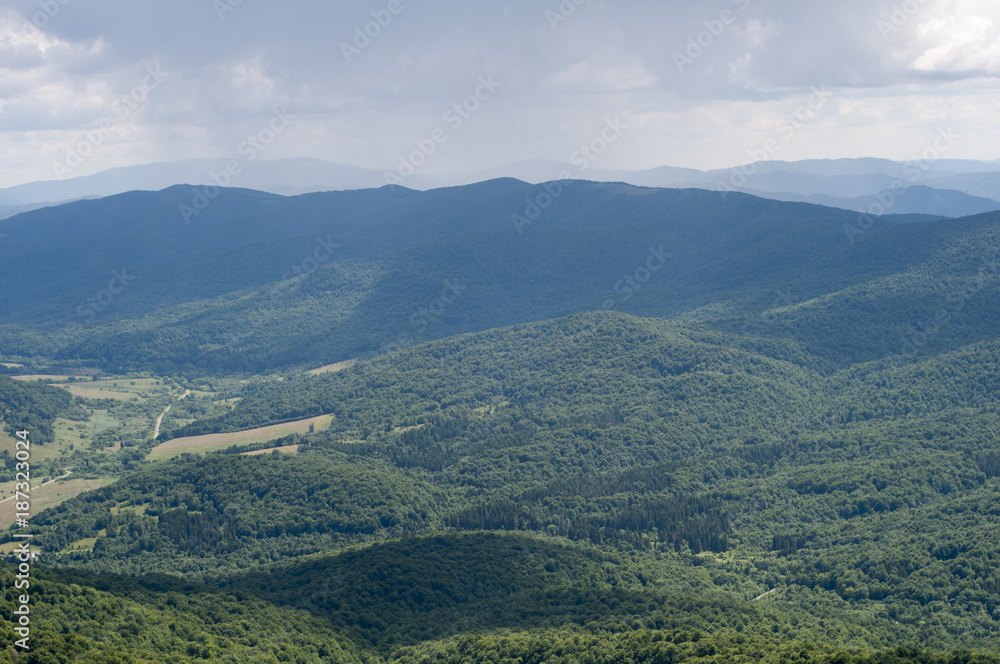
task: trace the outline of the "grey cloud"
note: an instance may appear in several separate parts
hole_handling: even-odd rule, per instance
[[[387,166],[423,132],[433,129],[447,108],[466,97],[480,75],[494,74],[505,85],[429,168],[486,167],[510,158],[560,157],[607,117],[619,113],[655,114],[692,113],[705,104],[794,102],[820,84],[873,96],[903,85],[933,85],[995,75],[1000,57],[962,58],[963,42],[949,41],[947,25],[933,26],[954,14],[953,0],[927,0],[888,33],[880,26],[902,1],[816,3],[793,0],[640,1],[516,0],[477,2],[410,0],[319,1],[244,0],[220,19],[210,0],[133,3],[105,0],[12,0],[7,8],[29,18],[44,5],[60,7],[41,30],[59,45],[46,51],[0,48],[2,140],[10,144],[29,131],[74,133],[90,128],[108,113],[108,105],[138,84],[148,63],[161,63],[171,77],[128,121],[150,137],[145,148],[135,132],[126,134],[133,160],[152,161],[162,157],[223,155],[266,118],[275,104],[291,105],[302,121],[275,150],[288,157],[300,153],[377,167]],[[998,18],[979,38],[982,52],[1000,27],[1000,12],[989,3],[965,0],[982,16]],[[57,152],[67,135],[48,138],[38,154]],[[679,72],[677,54],[685,57],[693,40],[697,56]]]

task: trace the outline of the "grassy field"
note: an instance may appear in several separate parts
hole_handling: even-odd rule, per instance
[[[70,478],[54,482],[31,490],[30,495],[30,513],[33,515],[51,507],[57,506],[63,502],[84,492],[106,486],[112,482],[112,478],[105,478],[93,480],[75,479]],[[15,501],[10,498],[0,502],[0,528],[5,528],[14,523],[17,511]]]
[[[20,541],[13,541],[0,545],[0,554],[10,553],[15,551],[19,549]],[[31,552],[38,553],[42,552],[42,548],[35,546],[31,546],[30,549]]]
[[[314,375],[336,372],[352,367],[358,362],[357,358],[336,363],[308,371],[307,373]]]
[[[296,433],[306,433],[313,424],[316,430],[322,430],[329,426],[333,416],[327,415],[288,423],[239,432],[215,434],[175,439],[166,442],[153,449],[146,458],[150,461],[165,460],[184,453],[200,454],[227,449],[232,446],[262,443]]]
[[[82,539],[75,542],[59,553],[67,553],[75,551],[79,552],[92,551],[98,537],[91,537]],[[98,535],[104,535],[107,531],[101,531]]]
[[[157,379],[109,379],[107,380],[65,383],[57,383],[56,385],[65,389],[75,396],[91,399],[109,399],[127,400],[136,397],[142,398],[149,396],[153,393],[166,389]]]
[[[73,395],[93,399],[114,399],[115,403],[107,404],[107,408],[85,407],[90,414],[85,422],[59,418],[54,421],[55,440],[45,445],[32,445],[33,470],[31,484],[34,488],[50,479],[48,473],[81,465],[81,458],[99,463],[113,459],[119,449],[118,439],[122,437],[132,443],[142,441],[156,416],[168,396],[178,394],[176,386],[159,378],[110,377],[98,381],[86,380],[68,381],[69,376],[33,375],[17,377],[24,381],[42,379],[47,383],[65,389]],[[110,475],[99,479],[83,480],[72,476],[31,490],[31,515],[59,504],[79,494],[111,483],[115,478]],[[0,483],[0,528],[14,522],[14,500],[4,500],[13,496],[15,481]],[[0,447],[13,450],[14,439],[0,429]],[[100,435],[109,431],[115,434],[103,445],[94,443]],[[87,549],[88,542],[75,543]]]
[[[117,505],[111,508],[111,512],[114,516],[124,511],[131,512],[140,515],[144,515],[149,507],[151,506],[151,503],[147,503],[137,506],[124,503],[125,504]]]
[[[31,444],[31,463],[37,463],[57,459],[69,450],[70,445],[78,445],[81,441],[79,437],[79,432],[86,424],[63,419],[56,419],[56,440],[45,445]],[[0,430],[0,449],[14,450],[15,439],[4,431]],[[0,500],[12,495],[15,489],[15,481],[0,482]],[[38,476],[32,479],[32,486],[41,483],[44,478]]]
[[[244,455],[253,456],[268,454],[278,451],[282,453],[291,454],[297,453],[299,451],[300,445],[293,445],[291,446],[268,448],[266,449],[243,453]]]

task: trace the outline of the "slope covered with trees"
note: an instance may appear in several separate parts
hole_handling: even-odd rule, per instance
[[[18,430],[28,430],[32,432],[32,440],[43,444],[53,439],[54,433],[53,427],[55,419],[70,412],[74,405],[73,399],[67,391],[38,382],[21,382],[0,374],[0,417],[7,432],[12,435]]]
[[[788,345],[745,339],[757,352],[721,343],[729,337],[704,326],[613,315],[578,316],[451,338],[400,351],[385,363],[361,364],[337,373],[246,385],[235,410],[173,432],[188,434],[239,428],[324,413],[335,416],[328,430],[301,435],[299,457],[222,454],[153,464],[107,488],[75,499],[38,517],[38,543],[66,551],[58,563],[101,572],[182,574],[291,607],[331,578],[339,579],[305,607],[363,646],[385,653],[448,636],[448,621],[463,615],[461,633],[495,629],[564,631],[635,619],[655,603],[650,629],[696,627],[720,636],[766,606],[784,642],[800,640],[864,651],[905,645],[938,651],[999,647],[1000,591],[995,575],[1000,471],[996,453],[1000,424],[995,402],[997,345],[991,340],[939,355],[924,354],[897,368],[883,360],[827,374],[816,363],[787,361]],[[542,548],[526,569],[514,546]],[[681,597],[717,597],[697,612]],[[96,536],[92,551],[73,552],[73,542]],[[539,540],[494,539],[513,531]]]
[[[196,392],[165,417],[161,440],[237,431],[326,415],[330,426],[274,441],[298,452],[245,457],[246,445],[211,454],[144,463],[152,442],[131,446],[114,483],[32,516],[33,542],[45,552],[38,570],[38,661],[691,662],[994,662],[1000,647],[1000,449],[997,218],[990,215],[944,222],[882,218],[849,240],[844,228],[858,219],[839,211],[701,191],[569,183],[538,218],[515,229],[510,217],[546,188],[498,181],[454,190],[419,193],[397,188],[292,198],[225,190],[198,220],[198,242],[164,223],[190,189],[129,195],[78,210],[106,211],[90,239],[57,209],[11,219],[11,242],[60,228],[82,244],[116,235],[130,222],[156,240],[133,247],[150,271],[118,294],[144,303],[83,325],[55,355],[110,367],[159,367]],[[0,378],[0,399],[11,414],[41,430],[74,404],[64,391]],[[5,354],[29,358],[85,286],[62,302],[40,302],[31,323],[0,329]],[[297,281],[278,283],[290,249],[310,251],[321,231],[341,245],[336,255]],[[297,370],[360,355],[362,361],[334,373],[307,375]],[[166,285],[180,265],[193,269],[169,299]],[[80,276],[94,266],[82,254],[64,270]],[[7,590],[0,612],[10,619],[14,590]],[[276,367],[281,373],[247,379],[245,372]],[[100,259],[119,258],[111,242]]]
[[[178,206],[188,204],[195,190],[187,187],[129,194],[40,210],[0,222],[7,244],[25,258],[18,268],[0,272],[12,296],[0,304],[0,342],[8,354],[94,360],[110,371],[252,372],[321,365],[458,334],[607,308],[644,316],[754,315],[773,307],[778,292],[786,305],[826,298],[866,284],[890,284],[935,258],[937,252],[996,225],[996,216],[908,223],[906,217],[890,216],[866,223],[844,210],[699,190],[661,190],[580,181],[533,186],[513,180],[496,181],[422,193],[395,187],[355,192],[333,192],[288,198],[242,190],[225,190],[189,225],[178,214]],[[886,308],[905,305],[883,297]],[[955,280],[964,279],[960,263],[954,271]]]

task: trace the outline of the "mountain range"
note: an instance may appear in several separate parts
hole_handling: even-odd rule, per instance
[[[757,313],[778,292],[785,292],[795,316],[860,318],[864,308],[838,305],[844,294],[878,287],[900,314],[886,338],[871,341],[864,353],[886,353],[916,322],[933,316],[934,298],[992,256],[969,254],[946,266],[944,257],[994,229],[995,213],[951,221],[924,215],[891,215],[859,221],[857,213],[810,204],[778,202],[742,194],[691,189],[656,189],[578,181],[537,185],[506,179],[424,193],[400,187],[287,196],[225,188],[200,211],[196,208],[201,189],[181,185],[158,192],[136,192],[42,209],[0,221],[0,232],[7,236],[1,250],[21,258],[0,267],[6,295],[0,306],[0,330],[8,355],[43,354],[60,361],[98,357],[108,370],[134,370],[194,368],[251,372],[332,363],[436,338],[599,309],[611,309],[645,316],[719,319]],[[829,348],[815,355],[833,357]]]
[[[994,664],[1000,644],[1000,412],[1000,214],[868,213],[729,191],[559,179],[537,183],[501,178],[426,191],[396,185],[287,195],[244,188],[183,185],[106,195],[28,211],[0,220],[0,374],[1,439],[7,442],[23,427],[32,430],[32,544],[43,552],[30,571],[33,661],[392,662],[764,662]],[[817,163],[794,177],[860,196],[871,163]],[[920,185],[894,195],[908,204],[960,206],[968,202]],[[14,492],[18,458],[4,448],[1,490]],[[0,551],[17,548],[16,525],[0,534]],[[13,588],[20,568],[0,562],[0,579]],[[9,591],[0,601],[7,618],[23,603]],[[951,180],[976,165],[940,164]],[[0,620],[0,638],[15,639],[14,624]],[[776,183],[785,165],[760,167]],[[0,511],[13,524],[13,501]]]
[[[733,168],[705,171],[667,166],[635,171],[598,169],[584,162],[565,163],[543,160],[518,162],[480,172],[455,175],[430,175],[418,172],[406,179],[406,187],[421,190],[470,184],[500,178],[514,178],[534,184],[561,179],[579,179],[603,182],[620,182],[641,186],[740,191],[778,200],[811,202],[852,210],[869,207],[874,195],[894,190],[890,213],[921,213],[959,217],[995,209],[1000,197],[1000,162],[947,159],[905,162],[867,158],[849,159],[756,162]],[[0,218],[15,213],[19,206],[49,204],[77,199],[108,196],[135,190],[157,191],[178,184],[239,187],[284,195],[381,187],[396,180],[387,179],[385,172],[309,158],[263,161],[236,161],[224,159],[200,159],[117,168],[86,176],[50,181],[41,181],[0,189]],[[236,175],[227,174],[227,165]]]

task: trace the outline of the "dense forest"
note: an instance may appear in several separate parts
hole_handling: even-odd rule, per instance
[[[52,441],[54,436],[53,426],[55,419],[62,416],[78,414],[80,409],[74,409],[74,400],[67,391],[38,382],[20,382],[0,374],[0,418],[6,431],[12,436],[16,430],[28,430],[32,432],[32,440],[41,444]]]
[[[916,325],[935,321],[940,306],[947,305],[949,333],[918,336],[914,348],[974,340],[986,332],[997,305],[996,212],[954,221],[889,216],[852,244],[843,231],[857,216],[845,210],[700,190],[669,190],[575,181],[560,184],[559,205],[547,209],[543,222],[517,227],[510,218],[546,188],[506,179],[441,191],[415,192],[401,187],[283,197],[240,190],[223,191],[198,226],[176,227],[176,205],[192,198],[190,187],[127,194],[39,210],[0,222],[11,249],[37,265],[37,276],[0,266],[10,296],[0,302],[0,346],[11,356],[45,356],[56,362],[91,360],[110,372],[146,370],[167,374],[211,375],[311,368],[356,357],[378,358],[390,351],[449,336],[608,308],[642,316],[707,318],[728,331],[789,341],[818,361],[842,363],[908,352],[897,339],[913,339]],[[123,282],[98,300],[111,274],[112,265]],[[984,269],[982,284],[968,285]]]
[[[235,429],[328,413],[335,416],[328,429],[294,437],[299,455],[190,455],[150,466],[39,515],[36,543],[62,552],[57,564],[100,574],[174,574],[229,592],[243,592],[280,606],[308,608],[353,641],[386,655],[448,636],[448,621],[462,615],[462,634],[500,626],[512,631],[546,628],[559,633],[633,619],[658,606],[641,624],[652,630],[696,628],[718,636],[764,606],[786,640],[848,646],[846,657],[902,645],[941,653],[956,647],[1000,649],[1000,581],[995,573],[1000,537],[998,435],[996,342],[983,342],[895,367],[883,361],[832,373],[746,348],[722,345],[725,335],[704,328],[614,314],[595,318],[584,315],[438,341],[396,353],[388,363],[357,366],[337,373],[246,384],[234,409],[182,427],[174,436]],[[501,561],[506,545],[529,548],[534,571]],[[689,601],[704,602],[711,617],[693,622]],[[616,651],[636,644],[607,636],[600,646]],[[720,653],[738,646],[727,641],[712,645]],[[530,647],[517,638],[497,648]],[[747,645],[775,633],[762,629]],[[73,545],[96,537],[90,549]]]
[[[424,194],[398,188],[286,198],[231,189],[214,205],[195,243],[157,223],[189,189],[136,193],[13,217],[19,243],[42,227],[60,229],[113,265],[127,248],[148,271],[121,293],[120,309],[81,323],[71,336],[51,346],[77,291],[36,306],[30,326],[0,318],[0,359],[39,370],[59,366],[121,372],[150,383],[147,396],[77,398],[62,388],[0,376],[0,409],[6,427],[29,426],[48,450],[62,417],[76,420],[77,446],[60,442],[60,467],[97,484],[31,516],[32,544],[44,552],[32,572],[33,652],[21,657],[3,650],[1,662],[556,662],[828,662],[840,664],[996,664],[1000,645],[1000,254],[996,214],[949,221],[887,218],[852,245],[843,238],[844,211],[706,192],[570,182],[552,214],[516,233],[509,212],[539,188],[508,180]],[[325,425],[214,446],[190,437],[240,432],[321,416]],[[314,246],[317,235],[338,245],[335,257],[294,278],[280,278],[291,259]],[[7,558],[0,635],[9,638],[15,594]],[[74,259],[51,267],[68,280],[88,270],[88,252],[77,247]],[[109,240],[134,221],[142,240]],[[174,443],[190,444],[174,457],[149,455]],[[11,529],[0,532],[4,552],[17,546]],[[174,291],[162,280],[191,267]],[[315,376],[302,370],[357,359]],[[74,228],[82,213],[93,236]]]

